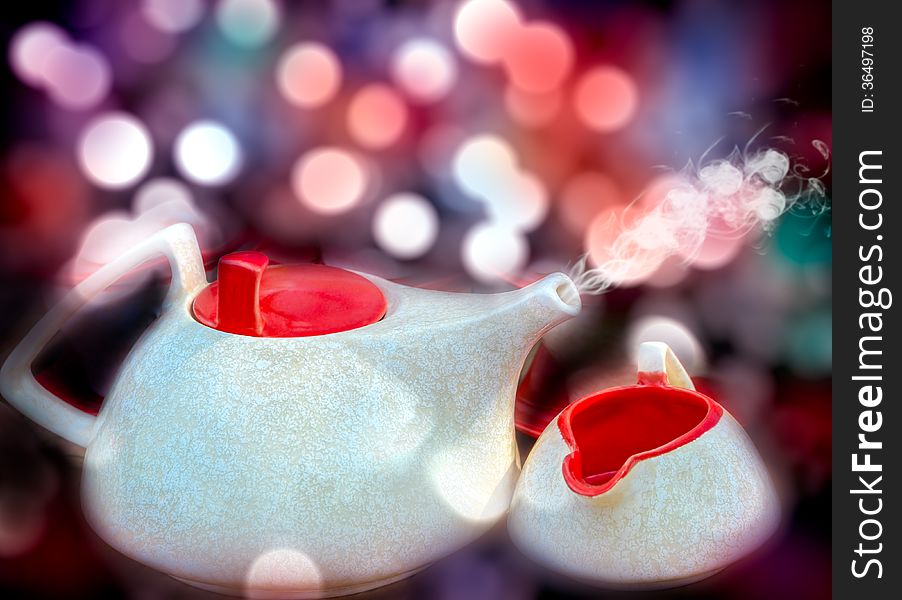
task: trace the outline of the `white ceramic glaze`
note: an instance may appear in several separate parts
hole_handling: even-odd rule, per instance
[[[559,426],[560,415],[549,424],[527,458],[510,507],[509,528],[512,539],[524,553],[551,569],[588,582],[609,587],[660,588],[683,585],[711,575],[758,547],[775,531],[779,521],[779,503],[766,468],[744,430],[725,409],[716,424],[694,440],[669,451],[636,462],[610,489],[594,495],[575,492],[564,477],[564,461],[574,450]],[[670,385],[693,389],[691,380],[665,344],[648,342],[640,350],[640,371],[647,380],[661,379],[665,390]]]
[[[506,512],[519,469],[513,424],[513,399],[518,373],[529,348],[547,329],[579,312],[579,298],[567,276],[557,273],[521,290],[491,295],[459,294],[413,289],[368,276],[384,293],[389,304],[385,319],[365,327],[323,336],[292,338],[258,338],[225,333],[198,323],[191,314],[191,300],[206,283],[193,231],[185,224],[165,231],[99,271],[72,292],[36,326],[4,364],[0,379],[4,396],[31,419],[86,448],[82,499],[89,522],[108,543],[135,559],[198,586],[228,592],[307,597],[359,592],[396,580],[457,549],[485,531]],[[160,253],[170,259],[174,276],[166,311],[139,341],[125,361],[96,419],[59,401],[33,380],[29,364],[61,324],[89,299],[129,269]]]

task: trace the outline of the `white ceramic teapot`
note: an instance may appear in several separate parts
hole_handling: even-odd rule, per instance
[[[231,254],[220,263],[219,281],[208,286],[195,236],[188,225],[176,225],[157,234],[79,284],[33,328],[4,364],[0,377],[3,395],[23,413],[50,430],[86,448],[82,495],[87,520],[103,539],[126,555],[199,587],[225,592],[301,597],[328,596],[359,592],[400,579],[474,539],[505,513],[520,469],[513,427],[514,394],[519,370],[531,346],[546,330],[580,311],[579,293],[564,274],[553,274],[521,290],[491,295],[460,294],[416,289],[322,265],[273,266],[259,253]],[[127,271],[161,254],[169,258],[173,282],[162,315],[140,339],[123,364],[96,418],[61,401],[35,382],[30,364],[67,318]]]

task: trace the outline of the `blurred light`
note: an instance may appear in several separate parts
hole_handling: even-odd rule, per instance
[[[514,487],[519,470],[513,463],[502,476],[472,478],[468,477],[472,469],[472,459],[466,448],[466,442],[462,439],[443,452],[435,453],[424,471],[430,474],[431,485],[427,488],[429,494],[435,496],[444,510],[450,510],[456,520],[466,523],[494,523],[509,510],[510,492]],[[500,590],[509,588],[499,581],[480,573],[480,569],[486,569],[483,562],[479,567],[471,563],[469,571],[459,570],[456,574],[478,574],[473,578],[493,592],[486,593],[484,597],[501,597]],[[456,590],[453,584],[444,589],[455,590],[444,593],[432,593],[432,597],[444,597],[449,599],[478,598],[483,594],[473,592],[474,584],[461,584]],[[527,597],[510,594],[510,598]],[[467,485],[461,485],[461,481],[469,480]]]
[[[577,114],[588,127],[600,132],[611,132],[623,127],[634,117],[638,104],[638,92],[635,82],[625,71],[612,66],[605,66],[595,68],[585,73],[577,84],[574,101]]]
[[[105,58],[94,48],[84,45],[63,45],[53,47],[42,63],[43,73],[47,90],[53,100],[62,107],[73,109],[83,109],[92,107],[101,101],[109,92],[111,85],[111,75],[110,68]]]
[[[137,191],[134,197],[132,205],[133,211],[138,214],[148,212],[160,206],[177,204],[188,207],[193,207],[193,201],[191,193],[187,186],[179,180],[170,178],[161,177],[146,181]]]
[[[520,16],[518,8],[513,4],[505,0],[469,0],[461,5],[456,13],[454,25],[455,39],[461,51],[475,62],[491,63],[501,61],[509,45],[520,29]]]
[[[518,273],[527,262],[529,250],[528,243],[524,236],[515,230],[494,223],[484,222],[474,226],[465,235],[462,246],[462,258],[465,268],[474,278],[487,283],[496,283],[507,280]]]
[[[78,253],[70,265],[71,284],[77,283],[133,246],[137,241],[145,239],[173,224],[188,223],[193,227],[203,250],[210,248],[212,242],[218,239],[219,230],[194,203],[190,191],[184,183],[175,179],[161,177],[149,180],[140,186],[132,199],[132,213],[118,210],[106,212],[93,221],[85,231]],[[140,281],[134,280],[119,288],[122,293],[139,285]],[[105,301],[110,301],[122,294],[113,293],[105,295]]]
[[[708,233],[699,247],[690,255],[684,255],[696,269],[713,270],[721,268],[729,263],[737,256],[743,245],[743,238],[738,235],[731,237],[719,237]]]
[[[3,216],[0,228],[0,267],[9,272],[50,273],[59,265],[59,261],[70,255],[72,247],[90,212],[94,211],[93,192],[73,156],[73,150],[64,146],[28,141],[20,141],[5,148],[0,159],[0,185]]]
[[[534,229],[543,222],[548,210],[548,194],[541,180],[531,173],[518,169],[512,147],[501,138],[488,134],[480,134],[467,139],[458,147],[453,160],[453,172],[455,181],[464,192],[486,203],[486,213],[496,224],[509,228],[527,231]]]
[[[17,31],[10,42],[8,59],[13,70],[23,82],[36,86],[44,86],[44,63],[52,51],[59,46],[64,46],[69,43],[67,33],[53,24],[45,22],[34,22],[24,26]]]
[[[146,239],[159,230],[150,221],[132,220],[131,216],[125,211],[110,211],[100,216],[86,229],[82,243],[76,259],[76,276],[95,270],[99,266],[110,262],[134,247],[137,241]]]
[[[488,215],[497,224],[523,231],[532,231],[542,223],[547,215],[549,203],[547,190],[540,179],[533,174],[522,171],[511,173],[502,187],[489,196],[485,198],[488,206]]]
[[[643,342],[656,341],[664,342],[671,347],[679,360],[691,375],[698,374],[704,367],[706,362],[703,349],[693,333],[682,323],[672,318],[661,316],[648,316],[636,320],[631,326],[627,336],[630,355],[635,359],[638,354],[638,348]]]
[[[350,134],[360,145],[370,148],[383,148],[391,145],[397,141],[403,132],[407,121],[407,109],[400,97],[388,86],[381,84],[371,84],[358,91],[352,99],[348,110],[347,123]]]
[[[540,127],[548,124],[558,115],[562,102],[560,92],[553,92],[542,94],[536,94],[525,92],[514,85],[508,85],[505,91],[504,98],[506,108],[513,118],[522,125],[528,127]]]
[[[147,22],[162,31],[170,33],[177,33],[185,31],[195,26],[203,16],[204,4],[202,0],[143,0],[141,8],[142,13]]]
[[[292,186],[295,193],[306,206],[318,213],[330,215],[346,212],[360,202],[367,187],[367,175],[359,160],[347,151],[331,147],[324,147],[309,151],[298,160],[292,171]]]
[[[434,245],[438,234],[439,222],[435,209],[430,202],[421,196],[410,193],[401,193],[389,197],[380,205],[375,214],[373,224],[373,234],[379,246],[388,253],[400,259],[410,259],[422,256]]]
[[[496,190],[503,188],[505,182],[509,177],[509,173],[516,170],[515,157],[512,147],[502,138],[488,134],[480,134],[469,138],[457,149],[453,161],[453,171],[455,180],[462,189],[473,196],[485,198],[494,194]]]
[[[790,264],[798,266],[809,266],[813,267],[829,265],[832,259],[832,249],[831,220],[827,218],[822,218],[818,215],[813,216],[801,214],[795,211],[788,211],[780,220],[774,236],[775,245],[779,252],[778,256]]]
[[[9,46],[9,60],[13,70],[21,80],[33,86],[45,88],[55,103],[67,109],[79,110],[96,106],[110,91],[112,75],[108,62],[98,50],[85,44],[73,44],[63,30],[49,23],[37,22],[22,27],[14,36]]]
[[[604,208],[620,205],[622,201],[621,193],[615,181],[610,177],[604,174],[595,172],[584,172],[576,175],[567,181],[562,188],[560,200],[557,206],[562,223],[573,233],[582,235],[589,224]]]
[[[238,45],[248,47],[254,47],[263,45],[273,37],[279,24],[280,11],[277,4],[271,0],[222,0],[217,7],[215,17],[222,32],[229,40]]]
[[[788,361],[794,372],[810,377],[829,376],[832,368],[832,313],[828,308],[809,312],[787,323],[788,329],[786,348]]]
[[[339,61],[330,49],[318,43],[302,43],[291,47],[281,56],[277,68],[277,86],[284,97],[293,104],[306,108],[313,108],[321,106],[333,98],[341,83],[341,67]]]
[[[457,66],[450,52],[442,45],[432,39],[414,39],[406,42],[396,50],[392,58],[392,75],[397,84],[412,98],[425,102],[433,102],[445,96],[457,81]]]
[[[315,561],[303,552],[290,548],[280,548],[264,552],[254,560],[247,572],[243,596],[250,599],[278,597],[280,593],[289,595],[299,589],[317,590],[322,586],[323,578]]]
[[[78,147],[78,158],[81,169],[92,182],[101,187],[113,189],[124,188],[134,183],[146,173],[150,166],[153,153],[151,138],[145,126],[129,113],[105,113],[90,122],[80,136]]]
[[[228,183],[234,179],[240,169],[242,161],[242,152],[238,142],[230,131],[222,125],[213,121],[198,121],[190,125],[179,134],[175,143],[175,163],[182,175],[196,183],[206,185],[220,185]]]
[[[562,85],[572,69],[574,61],[574,50],[570,40],[561,28],[549,23],[537,23],[524,26],[514,38],[514,42],[506,51],[504,62],[509,77],[512,83],[524,91],[532,93],[545,93],[553,91]]]

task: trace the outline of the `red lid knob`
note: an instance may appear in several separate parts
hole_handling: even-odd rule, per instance
[[[260,286],[263,274],[269,263],[268,257],[259,252],[236,252],[223,257],[219,263],[218,328],[224,331],[258,336],[262,334],[264,325],[260,309]]]
[[[386,302],[381,290],[368,279],[343,269],[321,265],[269,265],[268,257],[258,252],[238,252],[224,256],[219,262],[219,280],[206,287],[195,299],[193,306],[195,316],[201,323],[225,332],[260,337],[295,337],[321,335],[354,329],[379,321],[385,314]]]

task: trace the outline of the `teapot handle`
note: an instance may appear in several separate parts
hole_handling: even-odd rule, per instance
[[[32,373],[32,363],[44,347],[55,335],[66,321],[107,287],[136,267],[160,255],[164,255],[170,264],[172,279],[164,307],[171,306],[174,302],[184,301],[206,284],[205,272],[197,239],[190,225],[182,223],[171,226],[157,233],[96,271],[73,288],[32,329],[10,354],[0,371],[0,392],[14,407],[39,424],[75,444],[86,447],[93,436],[96,417],[73,407],[40,385]]]
[[[683,388],[691,390],[696,389],[689,375],[672,350],[665,342],[645,342],[640,344],[638,355],[638,385],[664,385]]]

